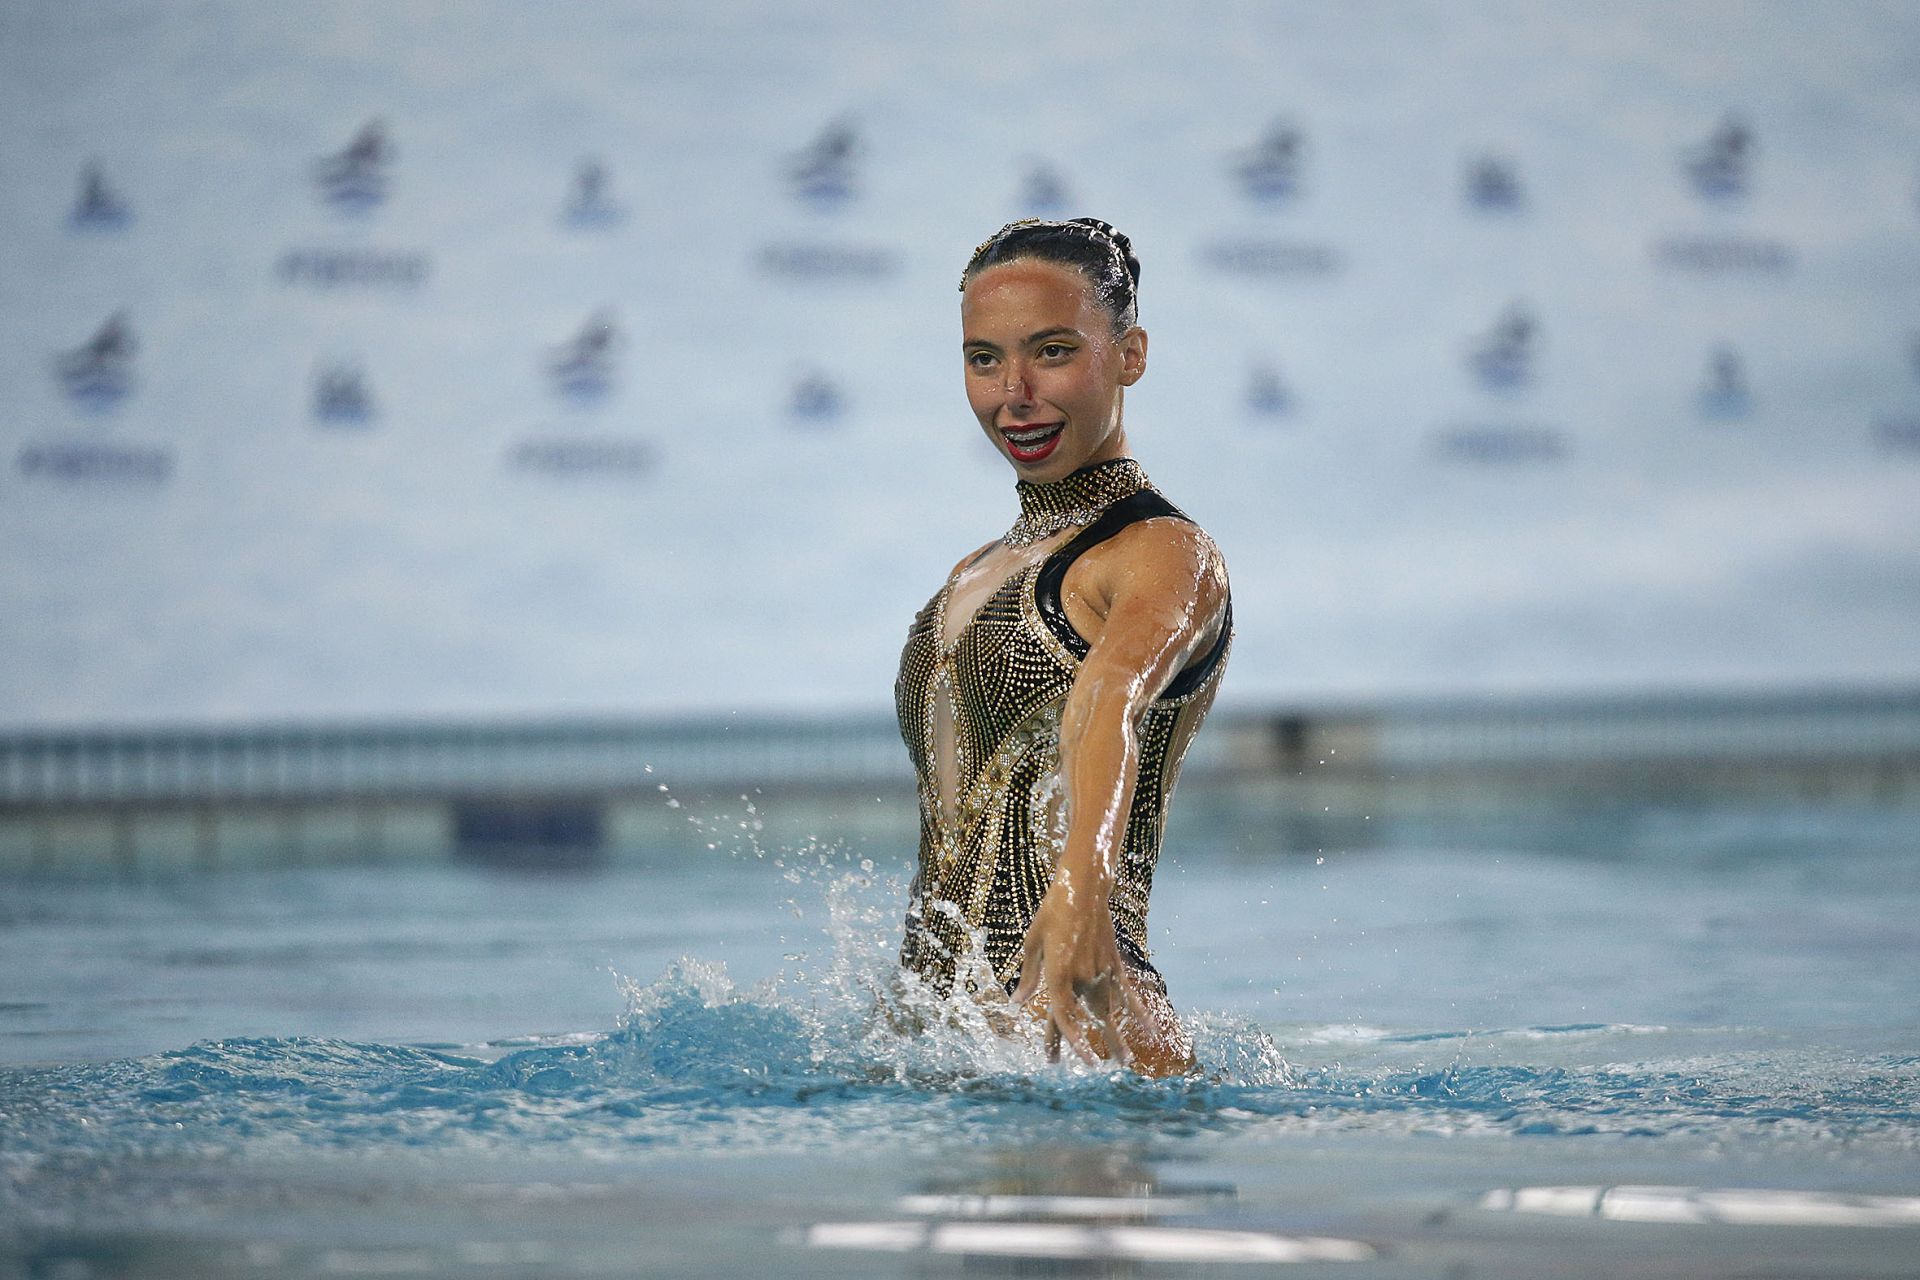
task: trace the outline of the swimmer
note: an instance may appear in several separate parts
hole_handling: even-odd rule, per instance
[[[1148,334],[1136,324],[1139,265],[1128,238],[1102,221],[1012,222],[976,249],[961,276],[962,353],[968,402],[989,440],[1015,471],[1019,513],[1007,533],[964,557],[910,626],[895,689],[900,726],[919,779],[921,839],[900,961],[944,996],[957,986],[983,1001],[1027,1010],[1055,1056],[1063,1042],[1085,1061],[1115,1059],[1148,1076],[1191,1071],[1193,1047],[1146,949],[1148,897],[1178,765],[1214,698],[1233,630],[1225,564],[1209,536],[1154,488],[1129,447],[1123,420],[1124,392],[1145,374]]]

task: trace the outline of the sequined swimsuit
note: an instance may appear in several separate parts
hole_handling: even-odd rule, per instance
[[[978,935],[995,978],[1009,991],[1019,978],[1019,946],[1051,878],[1063,837],[1058,736],[1062,710],[1088,644],[1070,624],[1061,603],[1061,584],[1077,556],[1137,521],[1162,516],[1189,519],[1150,486],[1132,459],[1120,459],[1077,472],[1059,485],[1071,485],[1093,474],[1136,490],[1111,503],[1077,535],[1036,565],[1015,573],[987,598],[947,648],[941,646],[951,579],[915,616],[904,648],[894,693],[901,731],[918,776],[921,836],[900,961],[944,994],[952,988]],[[1138,727],[1138,777],[1124,831],[1111,907],[1120,952],[1139,977],[1165,989],[1148,958],[1146,916],[1166,808],[1177,774],[1176,727],[1184,709],[1213,690],[1232,637],[1230,602],[1216,643],[1180,673],[1144,714]],[[935,707],[943,685],[952,710],[956,789],[953,822],[942,812],[935,744]]]

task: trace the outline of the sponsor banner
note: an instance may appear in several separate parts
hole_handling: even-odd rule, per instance
[[[396,152],[383,121],[375,118],[364,125],[340,151],[319,158],[313,164],[311,174],[316,194],[323,204],[340,214],[355,216],[368,214],[387,200],[392,180],[391,173]]]
[[[1708,355],[1703,379],[1695,395],[1695,409],[1697,417],[1707,421],[1736,421],[1749,417],[1753,410],[1753,395],[1740,354],[1730,346],[1722,345],[1714,348]]]
[[[110,316],[85,342],[56,356],[51,364],[55,380],[70,403],[85,411],[98,414],[112,411],[137,388],[135,362],[139,347],[129,313],[123,309]]]
[[[641,479],[653,471],[657,462],[656,450],[646,441],[625,438],[566,435],[528,438],[511,445],[505,457],[509,468],[517,471],[556,478],[608,477],[622,479]]]
[[[69,227],[77,231],[96,232],[114,232],[122,230],[132,222],[133,214],[129,203],[111,182],[98,161],[90,161],[80,174],[79,189],[67,219]]]
[[[1510,158],[1488,154],[1475,157],[1467,162],[1463,182],[1463,196],[1466,206],[1474,212],[1490,215],[1515,215],[1524,211],[1527,203],[1525,190],[1516,164]]]
[[[130,486],[152,486],[167,482],[174,473],[174,455],[171,446],[60,440],[26,443],[16,456],[16,471],[23,479],[68,484],[108,484]]]
[[[865,281],[882,280],[896,275],[900,271],[901,254],[882,245],[818,241],[788,241],[765,244],[754,255],[755,267],[764,275],[803,281],[842,280]]]
[[[1873,428],[1873,441],[1880,451],[1887,453],[1907,454],[1920,457],[1920,414],[1886,417],[1875,422]]]
[[[619,371],[618,354],[625,340],[613,314],[609,309],[601,309],[588,316],[572,336],[547,350],[545,361],[545,373],[549,388],[556,398],[577,408],[590,407],[604,401],[616,385]]]
[[[1441,428],[1432,435],[1432,450],[1437,456],[1448,461],[1481,464],[1539,464],[1560,462],[1570,455],[1573,447],[1564,431],[1552,426],[1521,423],[1460,423]]]
[[[560,222],[563,227],[575,231],[601,231],[621,226],[628,218],[628,209],[614,194],[611,175],[605,164],[597,158],[587,157],[577,163],[561,209]]]
[[[839,381],[823,371],[811,370],[796,377],[791,384],[786,405],[787,418],[798,425],[824,426],[839,422],[848,413],[848,395]]]
[[[419,250],[306,247],[291,247],[282,252],[275,263],[274,276],[282,285],[320,290],[343,289],[369,289],[414,290],[425,284],[432,270],[429,253]]]
[[[354,360],[321,361],[316,367],[312,385],[311,415],[318,424],[331,427],[362,427],[370,425],[377,415],[377,407],[365,369]]]
[[[1471,338],[1465,358],[1467,367],[1483,390],[1503,394],[1524,391],[1535,381],[1540,349],[1543,343],[1542,326],[1531,309],[1523,302],[1516,301],[1508,306],[1486,331]]]
[[[1776,276],[1788,274],[1796,265],[1796,253],[1789,243],[1775,239],[1729,235],[1685,234],[1656,238],[1650,246],[1650,256],[1657,265],[1668,270],[1706,275],[1753,275]]]
[[[1283,376],[1278,366],[1270,360],[1255,360],[1249,367],[1244,385],[1243,402],[1249,416],[1270,421],[1288,417],[1296,413],[1298,406],[1296,393]]]
[[[1196,251],[1196,259],[1202,266],[1223,274],[1250,277],[1328,278],[1344,273],[1347,264],[1344,251],[1329,243],[1262,236],[1221,237],[1201,244]]]

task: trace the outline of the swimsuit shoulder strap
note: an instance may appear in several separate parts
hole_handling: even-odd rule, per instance
[[[1034,582],[1035,604],[1047,627],[1078,658],[1084,658],[1091,646],[1075,629],[1066,615],[1060,596],[1066,572],[1083,553],[1137,522],[1158,517],[1171,517],[1194,524],[1193,520],[1155,490],[1143,489],[1110,505],[1100,516],[1045,560]],[[1186,696],[1202,685],[1224,655],[1231,629],[1231,602],[1229,598],[1218,638],[1208,652],[1180,672],[1160,697],[1167,698]]]

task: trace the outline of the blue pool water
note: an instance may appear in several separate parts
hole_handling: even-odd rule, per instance
[[[913,1004],[890,980],[906,871],[898,852],[871,848],[723,849],[698,862],[661,856],[603,872],[541,878],[447,867],[236,873],[141,883],[14,881],[0,894],[0,1275],[1248,1274],[1259,1265],[1350,1276],[1912,1275],[1920,1260],[1920,852],[1901,816],[1803,811],[1645,816],[1575,848],[1492,847],[1484,838],[1276,855],[1254,840],[1188,840],[1155,889],[1155,957],[1196,1026],[1202,1075],[1162,1082],[1059,1064],[957,1017],[903,1037],[884,1014]]]

